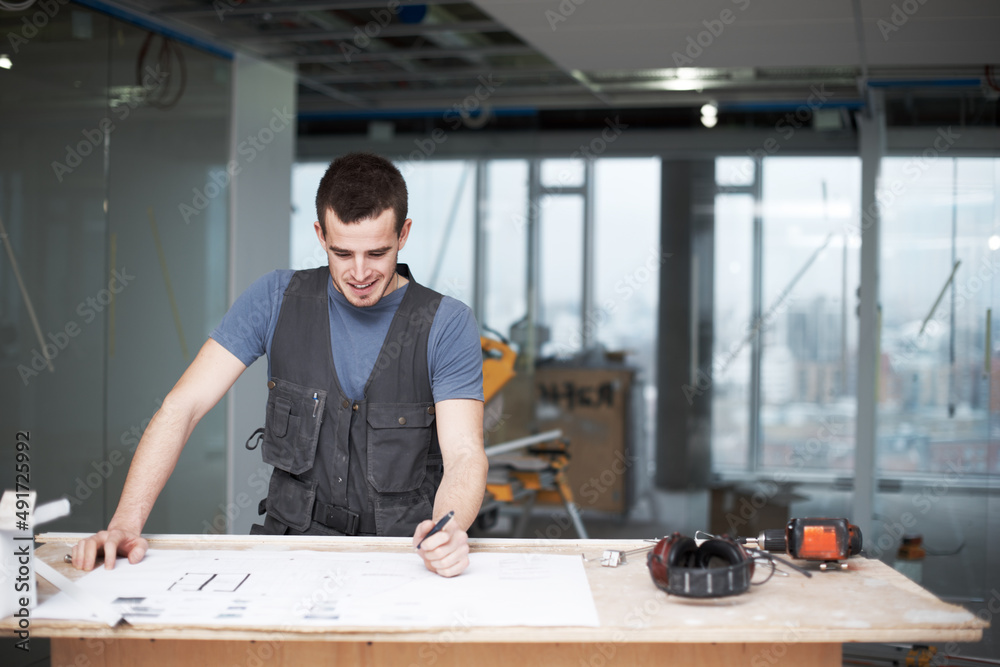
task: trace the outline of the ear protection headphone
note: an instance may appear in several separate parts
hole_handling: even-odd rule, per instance
[[[670,537],[660,540],[647,557],[647,566],[655,585],[669,594],[685,597],[708,598],[737,595],[748,590],[754,570],[754,560],[738,543],[727,537],[707,539],[699,546],[695,540],[675,532]]]

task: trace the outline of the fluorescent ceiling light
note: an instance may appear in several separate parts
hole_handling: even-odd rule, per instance
[[[0,54],[0,68],[4,69],[8,69],[8,70],[12,68],[12,62],[7,54]]]
[[[673,79],[656,82],[655,87],[662,90],[683,91],[698,91],[702,90],[704,86],[704,82],[700,80],[690,80]]]

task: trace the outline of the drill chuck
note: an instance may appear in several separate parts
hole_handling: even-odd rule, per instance
[[[787,550],[786,538],[784,529],[768,529],[762,531],[758,537],[758,545],[763,550],[772,553],[785,553]]]

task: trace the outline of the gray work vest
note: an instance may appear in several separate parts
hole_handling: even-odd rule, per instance
[[[261,507],[268,513],[263,527],[255,526],[252,533],[410,536],[419,522],[432,517],[433,502],[442,471],[427,358],[429,332],[442,296],[412,281],[407,266],[400,263],[397,270],[410,281],[385,338],[361,399],[350,399],[340,386],[332,354],[328,304],[329,267],[295,272],[285,291],[271,347],[271,374],[262,447],[263,460],[274,467],[266,500]]]

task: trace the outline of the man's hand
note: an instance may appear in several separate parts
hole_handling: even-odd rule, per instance
[[[469,565],[469,549],[467,533],[459,527],[457,521],[449,521],[440,531],[426,539],[417,551],[423,559],[426,569],[445,577],[452,577],[461,574]],[[431,520],[426,520],[417,525],[413,538],[414,548],[418,545],[436,524]]]
[[[120,529],[109,528],[79,542],[72,548],[72,563],[75,568],[88,571],[94,568],[98,553],[103,552],[105,556],[105,568],[110,570],[114,568],[117,555],[126,556],[129,562],[133,564],[140,562],[148,549],[148,541],[136,533],[128,533]]]

